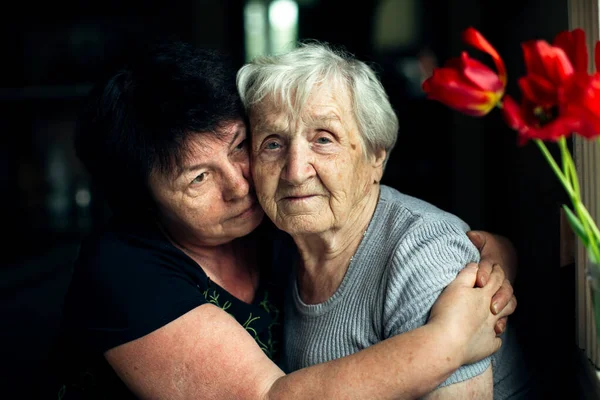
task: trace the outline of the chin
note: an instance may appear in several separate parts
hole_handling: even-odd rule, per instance
[[[261,214],[260,217],[237,225],[233,228],[227,230],[223,232],[216,244],[217,245],[225,244],[249,235],[252,232],[259,226],[262,221],[263,214]]]
[[[323,223],[323,219],[315,216],[306,216],[289,216],[281,218],[276,223],[277,227],[291,235],[297,235],[316,234],[326,232],[330,227],[326,224]]]

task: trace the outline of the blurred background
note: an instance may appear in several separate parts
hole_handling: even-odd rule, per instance
[[[0,76],[1,129],[0,140],[0,204],[3,210],[4,248],[0,273],[2,320],[2,393],[17,391],[17,398],[56,398],[52,387],[53,369],[49,359],[60,321],[62,303],[81,237],[107,218],[108,210],[73,153],[72,138],[78,106],[95,80],[135,48],[166,35],[230,52],[239,66],[255,55],[283,51],[299,39],[317,39],[340,45],[376,67],[402,123],[399,138],[382,182],[428,201],[465,219],[472,227],[502,234],[512,239],[520,254],[520,272],[516,288],[520,306],[509,322],[516,325],[533,371],[537,374],[547,398],[577,398],[581,393],[576,366],[573,263],[560,261],[560,205],[566,200],[552,172],[534,146],[517,147],[515,133],[506,128],[497,111],[482,119],[463,116],[423,97],[420,86],[433,67],[464,50],[490,66],[492,60],[460,43],[460,31],[471,25],[480,30],[503,56],[510,74],[508,92],[517,93],[516,78],[524,73],[520,42],[534,38],[550,40],[561,30],[568,29],[568,0],[357,0],[353,2],[332,0],[246,0],[126,1],[104,0],[72,3],[53,2],[12,15],[4,13],[1,38],[3,72]]]

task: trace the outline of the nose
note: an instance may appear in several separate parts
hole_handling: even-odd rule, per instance
[[[233,201],[244,198],[249,195],[250,187],[250,178],[248,161],[244,163],[231,163],[224,176],[224,182],[223,197],[225,201]]]
[[[308,144],[297,141],[293,141],[289,146],[286,156],[285,166],[282,172],[282,178],[290,183],[294,185],[300,185],[315,174],[315,171],[311,163],[310,154],[310,149],[308,148]]]

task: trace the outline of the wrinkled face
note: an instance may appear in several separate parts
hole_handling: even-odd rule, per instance
[[[259,202],[267,214],[279,228],[291,234],[321,233],[341,228],[352,216],[360,213],[366,196],[374,188],[373,181],[379,180],[382,172],[381,163],[364,155],[363,144],[352,110],[350,96],[344,88],[322,85],[314,89],[298,120],[291,120],[288,113],[266,100],[252,111],[250,117],[252,136],[252,170]]]
[[[161,221],[173,237],[182,245],[219,245],[248,234],[260,224],[263,214],[256,200],[250,178],[249,159],[245,125],[242,121],[230,122],[219,130],[219,138],[209,133],[190,137],[185,146],[182,168],[177,168],[169,177],[155,170],[150,176],[150,189],[158,205]]]

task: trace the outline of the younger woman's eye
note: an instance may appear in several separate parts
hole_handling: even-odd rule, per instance
[[[236,150],[240,150],[246,147],[247,143],[247,139],[242,140],[236,147]]]
[[[208,174],[207,172],[202,172],[202,173],[195,177],[191,183],[199,183],[203,182],[206,178]]]

